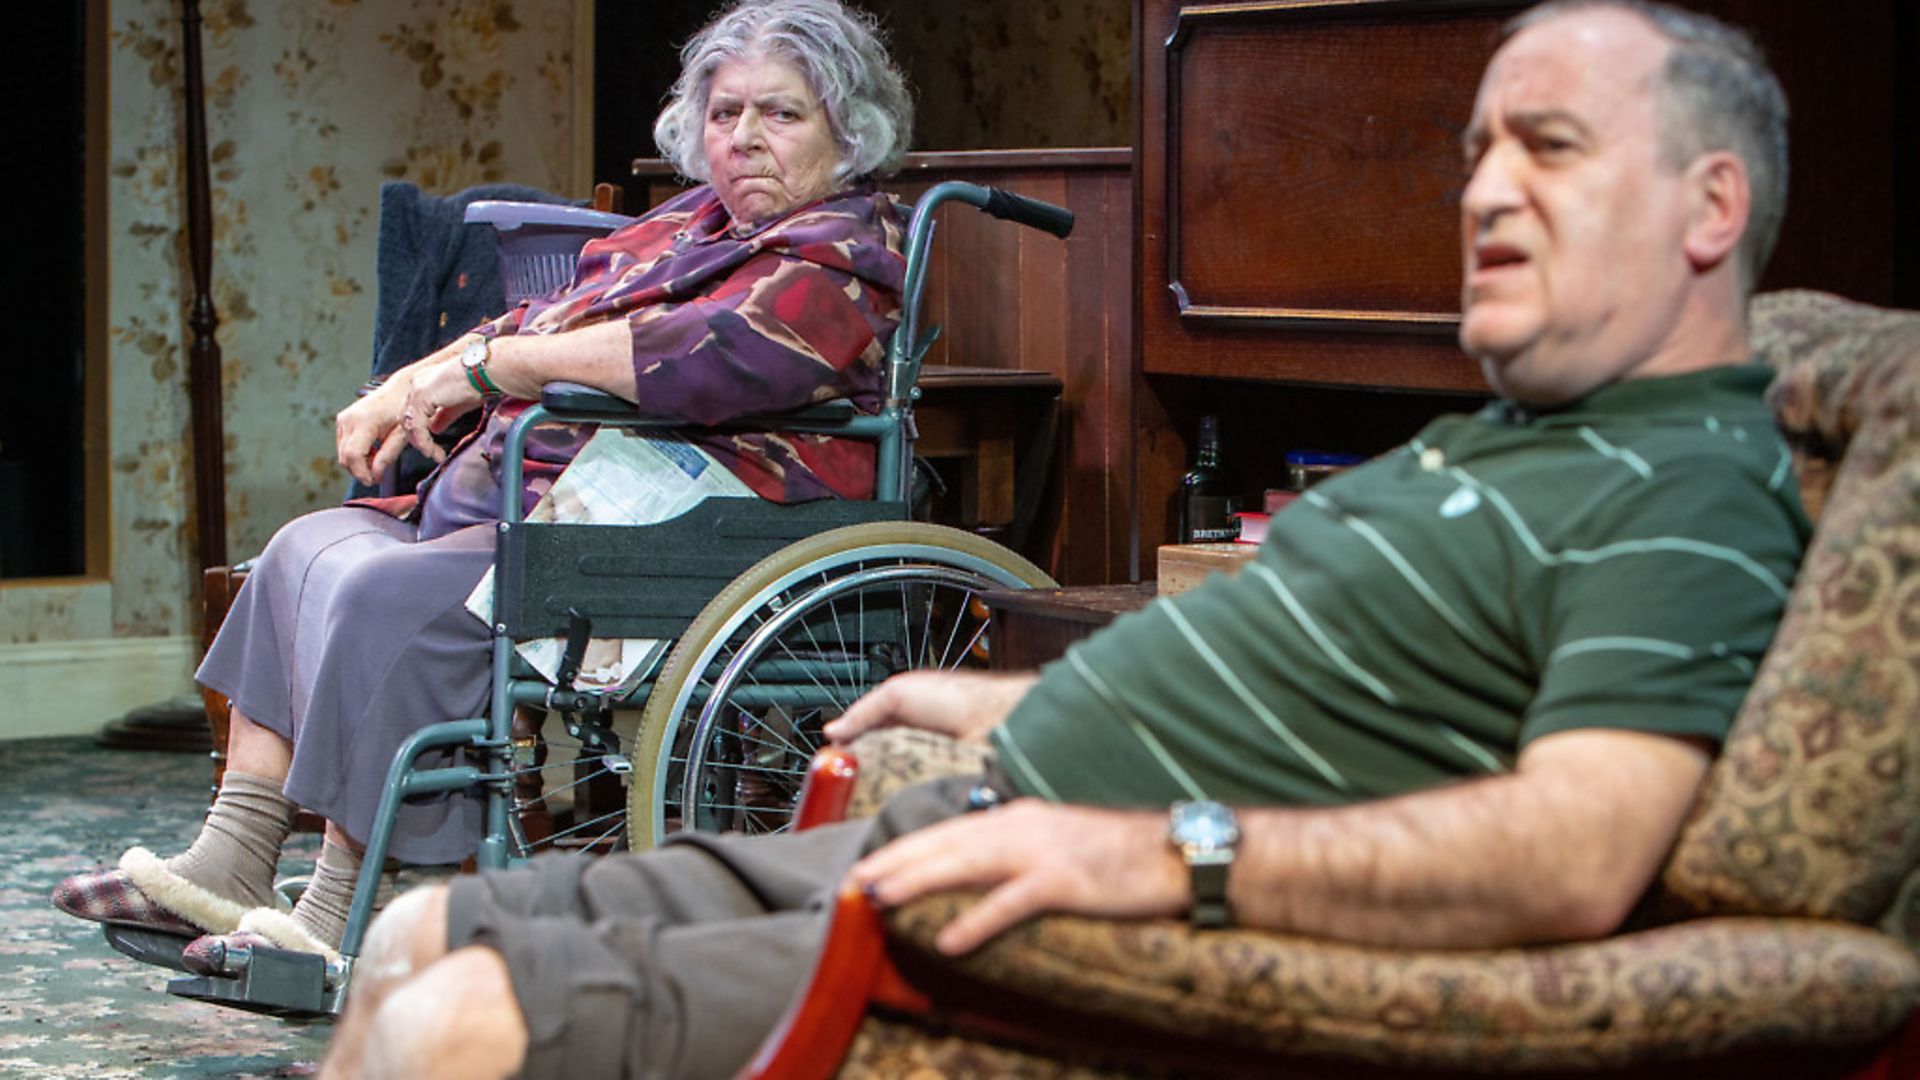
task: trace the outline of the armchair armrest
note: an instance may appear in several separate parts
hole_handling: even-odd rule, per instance
[[[993,753],[987,748],[912,728],[887,728],[867,733],[849,747],[858,762],[858,777],[846,806],[845,818],[872,817],[896,792],[919,783],[947,776],[975,774],[983,771]]]
[[[850,750],[829,746],[818,751],[810,761],[793,813],[792,827],[797,833],[817,826],[847,820],[846,811],[858,781],[858,759]]]
[[[1633,1070],[1710,1057],[1776,1065],[1802,1052],[1810,1064],[1792,1075],[1847,1075],[1902,1028],[1920,1007],[1920,960],[1888,935],[1844,923],[1797,919],[1714,918],[1570,945],[1471,951],[1396,950],[1249,931],[1198,932],[1171,920],[1121,921],[1055,916],[1028,922],[965,958],[944,958],[932,947],[936,932],[976,898],[954,894],[932,897],[886,915],[892,961],[924,986],[975,986],[966,1001],[998,1001],[994,1015],[1026,1018],[1040,1047],[1063,1025],[1047,1013],[1069,1009],[1079,1027],[1099,1033],[1097,1046],[1176,1061],[1232,1060],[1241,1067],[1309,1058],[1377,1067],[1506,1072]]]

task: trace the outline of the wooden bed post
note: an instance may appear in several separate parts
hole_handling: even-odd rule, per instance
[[[188,321],[194,335],[189,347],[189,388],[192,423],[192,447],[199,560],[202,569],[227,563],[224,505],[223,438],[220,349],[214,336],[219,322],[210,293],[212,227],[198,0],[182,0],[188,237],[195,294]]]

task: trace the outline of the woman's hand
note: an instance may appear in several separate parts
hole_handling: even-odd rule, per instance
[[[336,413],[336,448],[338,461],[357,481],[374,486],[392,465],[406,444],[406,435],[399,425],[408,383],[407,369],[403,369],[386,383]]]
[[[399,423],[407,441],[423,454],[437,463],[445,460],[446,452],[432,436],[481,404],[484,396],[473,386],[457,355],[434,361],[424,361],[418,365],[400,412]]]

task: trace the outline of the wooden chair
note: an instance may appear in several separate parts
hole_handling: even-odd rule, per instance
[[[818,971],[747,1074],[754,1077],[1241,1075],[1367,1076],[1452,1074],[1920,1077],[1920,314],[1880,311],[1816,293],[1783,293],[1755,301],[1755,345],[1781,372],[1770,395],[1796,450],[1807,504],[1819,522],[1783,623],[1692,816],[1633,926],[1606,940],[1550,946],[1455,952],[1393,950],[1249,931],[1195,933],[1173,921],[1119,922],[1057,916],[1031,921],[963,959],[939,957],[934,934],[974,897],[946,894],[879,916],[856,894],[842,895]],[[888,739],[856,749],[880,775],[833,796],[857,813],[915,775],[969,768],[962,748],[929,762],[930,735],[883,733]],[[830,767],[842,789],[851,766],[836,760]]]

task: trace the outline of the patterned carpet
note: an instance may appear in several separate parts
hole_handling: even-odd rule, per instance
[[[165,855],[182,850],[195,834],[204,809],[210,766],[203,754],[104,750],[85,738],[0,741],[0,1075],[98,1080],[209,1077],[278,1077],[310,1075],[325,1046],[330,1025],[296,1025],[166,995],[164,985],[171,972],[127,959],[107,946],[96,926],[60,914],[46,899],[57,880],[69,874],[115,860],[124,848],[139,843]],[[318,850],[317,836],[297,836],[289,846],[282,873],[306,873]]]

